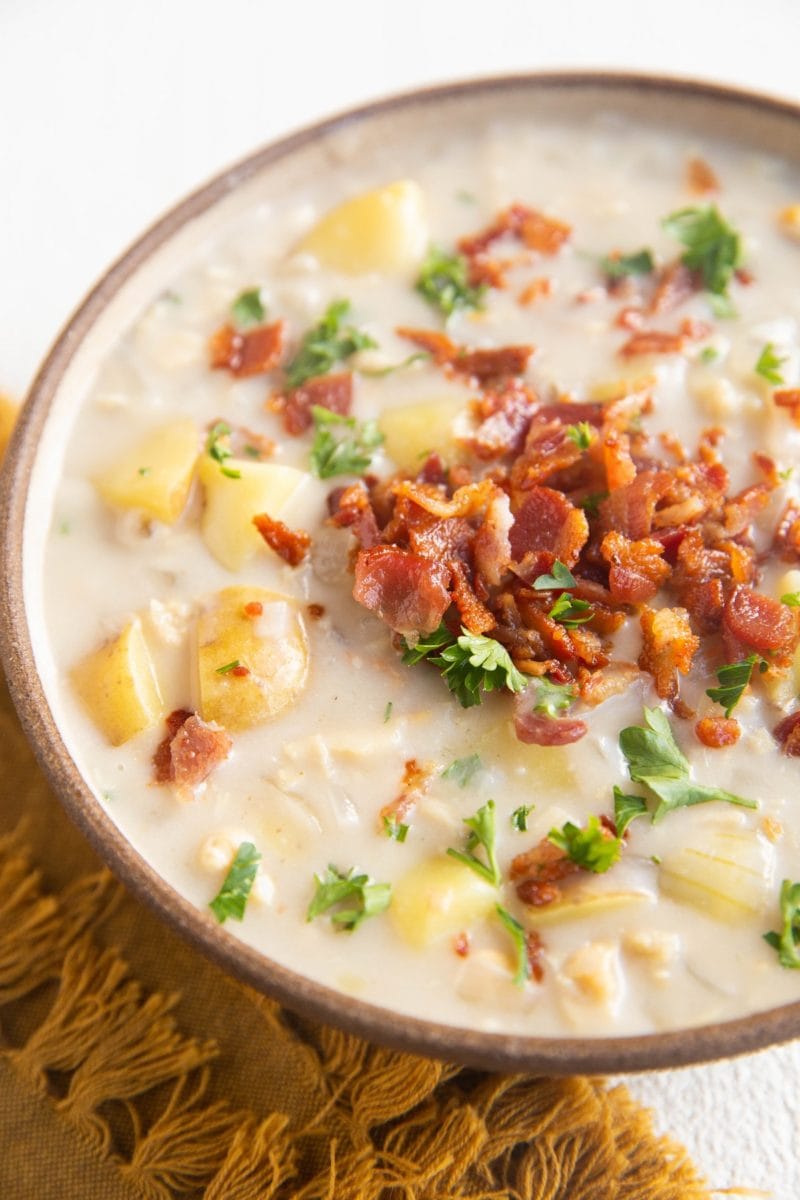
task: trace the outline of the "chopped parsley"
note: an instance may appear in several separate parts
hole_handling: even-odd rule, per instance
[[[143,477],[148,476],[151,472],[151,467],[147,466],[143,466],[138,468],[138,474]]]
[[[253,288],[240,293],[231,306],[231,315],[238,326],[242,328],[257,324],[265,319],[266,311],[262,302],[259,288]]]
[[[527,832],[527,819],[529,815],[534,809],[534,804],[522,805],[513,811],[510,818],[512,828],[519,832]]]
[[[384,710],[383,723],[388,723],[391,718],[392,714],[393,707],[393,703],[390,699],[387,703]]]
[[[372,463],[372,451],[385,440],[374,419],[359,424],[355,418],[344,416],[323,407],[315,405],[311,409],[315,432],[310,452],[310,461],[313,471],[321,480],[338,475],[363,475]],[[351,431],[351,435],[336,436],[332,428],[337,428],[341,431]]]
[[[358,367],[359,373],[368,377],[381,378],[408,367],[420,361],[426,361],[430,359],[430,354],[425,351],[419,351],[409,355],[408,357],[398,363],[388,365],[388,366],[377,368]]]
[[[709,364],[717,360],[719,356],[719,352],[714,346],[705,346],[700,352],[699,356],[702,362]]]
[[[489,800],[486,805],[482,806],[473,817],[464,818],[464,823],[470,830],[463,852],[449,847],[447,854],[467,866],[496,887],[500,884],[501,876],[496,856],[495,811],[494,800]],[[483,848],[485,860],[477,857],[474,851],[478,848]]]
[[[217,895],[209,904],[220,924],[230,917],[242,921],[245,909],[256,875],[261,856],[252,842],[243,842],[239,847],[229,870]]]
[[[570,589],[577,586],[576,580],[564,563],[556,559],[553,564],[552,573],[538,576],[533,582],[533,589],[537,591],[543,590]]]
[[[716,673],[720,687],[706,689],[706,695],[725,709],[725,717],[729,717],[741,698],[750,681],[754,667],[759,660],[759,656],[755,652],[743,660],[735,663],[726,664],[718,669]],[[767,664],[761,659],[760,669],[762,672],[767,669]]]
[[[329,911],[331,921],[338,930],[353,931],[368,917],[380,914],[387,909],[391,900],[391,884],[372,882],[367,874],[355,874],[355,867],[345,874],[330,864],[324,877],[314,876],[316,888],[305,917],[309,922],[318,916]]]
[[[430,248],[415,285],[417,292],[449,318],[456,310],[482,309],[486,285],[472,286],[469,282],[469,262],[464,255],[449,255],[436,246]]]
[[[215,669],[216,673],[221,674],[226,674],[231,672],[240,666],[240,660],[237,659]]]
[[[667,813],[682,807],[718,800],[749,808],[757,807],[756,803],[715,787],[695,783],[691,780],[689,763],[675,742],[668,720],[660,708],[644,708],[646,727],[634,726],[623,729],[619,736],[619,744],[627,763],[629,775],[633,781],[645,784],[658,798],[660,802],[652,817],[654,823],[660,821]]]
[[[790,467],[778,471],[778,475],[782,482],[787,482],[791,478],[794,472],[794,468],[790,466]]]
[[[621,838],[632,821],[638,816],[646,815],[648,811],[646,801],[642,797],[623,793],[619,787],[614,786],[613,790],[614,800],[614,821],[618,836]]]
[[[784,384],[784,378],[779,369],[787,360],[785,356],[781,357],[776,354],[774,343],[768,342],[764,347],[754,367],[755,372],[771,384],[778,386]]]
[[[516,958],[516,968],[513,981],[516,986],[523,987],[527,980],[531,977],[532,971],[529,959],[527,945],[527,937],[523,926],[508,911],[498,904],[496,907],[496,911],[503,925],[511,936],[514,943]]]
[[[565,593],[561,593],[557,598],[547,615],[552,619],[559,622],[569,629],[590,621],[595,614],[589,602],[571,597]]]
[[[442,773],[442,777],[455,783],[462,789],[467,787],[477,773],[482,770],[483,766],[480,755],[476,753],[470,756],[454,760]]]
[[[577,502],[578,506],[584,510],[588,516],[597,516],[599,512],[599,506],[609,495],[608,491],[601,491],[590,493]]]
[[[718,316],[734,315],[726,292],[734,272],[741,262],[742,252],[740,235],[726,221],[715,205],[702,208],[688,208],[671,213],[662,223],[663,228],[686,248],[680,260],[689,268],[700,272],[706,290],[716,296],[722,298],[724,312],[713,306]]]
[[[237,469],[226,466],[228,460],[233,456],[230,446],[231,427],[225,422],[221,420],[215,423],[209,432],[206,444],[206,450],[210,457],[219,464],[221,473],[228,478],[237,479],[241,478],[241,472]]]
[[[325,374],[337,363],[345,360],[360,350],[374,348],[378,345],[372,337],[350,325],[342,326],[343,321],[350,311],[350,301],[343,299],[331,303],[318,324],[305,333],[296,354],[286,368],[287,385],[291,388],[297,388],[310,378]]]
[[[603,273],[612,280],[632,275],[645,275],[653,272],[655,265],[652,252],[645,248],[629,255],[607,256],[601,259],[600,267]]]
[[[603,873],[618,861],[621,852],[622,842],[620,837],[614,837],[605,831],[596,815],[591,815],[585,828],[581,828],[570,822],[566,822],[562,829],[551,829],[548,835],[548,840],[559,848],[574,862],[583,869],[595,873]]]
[[[542,713],[552,718],[556,718],[560,712],[568,708],[576,698],[576,691],[571,685],[554,683],[546,676],[539,676],[534,680],[532,685],[536,690],[534,711]]]
[[[789,607],[800,607],[800,591],[792,593],[786,593],[782,595],[780,599],[781,603]]]
[[[398,821],[396,815],[383,815],[383,824],[385,835],[391,839],[401,843],[405,842],[409,829],[408,825]]]
[[[784,967],[792,969],[800,969],[800,883],[783,880],[780,893],[780,905],[782,922],[780,932],[771,931],[763,935],[766,942],[778,952],[780,964]]]
[[[587,450],[593,442],[595,435],[593,428],[589,422],[582,421],[576,424],[568,426],[566,430],[567,437],[581,450]]]
[[[527,682],[526,677],[517,669],[504,646],[492,638],[471,634],[462,627],[462,633],[456,639],[443,623],[433,633],[422,638],[412,648],[407,645],[401,661],[412,666],[425,658],[439,668],[448,687],[457,697],[462,706],[466,708],[482,703],[482,693],[507,688],[514,693],[524,690]]]

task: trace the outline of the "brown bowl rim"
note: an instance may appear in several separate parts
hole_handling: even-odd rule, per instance
[[[305,1017],[323,1021],[390,1048],[446,1059],[489,1070],[546,1072],[550,1074],[617,1073],[674,1067],[734,1056],[784,1042],[800,1035],[800,1001],[737,1019],[663,1033],[630,1036],[549,1038],[474,1030],[413,1017],[341,993],[273,961],[232,935],[184,898],[145,862],[103,810],[84,782],[61,737],[36,670],[23,599],[23,530],[28,488],[37,444],[61,379],[78,346],[106,305],[138,267],[187,223],[271,163],[344,126],[361,123],[389,110],[486,93],[541,89],[618,88],[710,99],[800,120],[800,104],[747,89],[681,77],[623,71],[557,70],[482,77],[410,90],[351,108],[275,140],[214,176],[159,218],[109,267],[64,325],[33,381],[7,453],[0,495],[0,651],[13,701],[41,767],[74,824],[132,893],[198,950],[232,975]]]

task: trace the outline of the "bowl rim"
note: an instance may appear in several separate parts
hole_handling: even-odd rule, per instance
[[[800,1035],[800,1001],[731,1020],[661,1033],[603,1037],[542,1037],[477,1030],[414,1017],[342,993],[268,958],[224,929],[167,883],[135,850],[89,790],[62,739],[36,669],[23,598],[23,539],[28,490],[37,445],[61,380],[78,347],[108,303],[138,268],[181,228],[272,163],[329,134],[394,110],[483,94],[531,90],[615,88],[714,100],[800,121],[800,103],[735,86],[675,76],[624,71],[568,69],[471,78],[409,90],[354,106],[274,140],[216,174],[157,219],[113,262],[66,321],[33,380],[7,452],[0,493],[0,651],[11,695],[21,722],[42,769],[71,820],[121,881],[171,928],[224,970],[303,1016],[325,1022],[391,1048],[495,1070],[534,1070],[552,1074],[617,1073],[673,1067],[726,1058],[783,1042]]]

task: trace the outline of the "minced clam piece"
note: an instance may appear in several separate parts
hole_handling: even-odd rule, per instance
[[[325,195],[302,189],[224,230],[120,337],[73,423],[53,510],[45,568],[50,643],[60,672],[61,721],[74,754],[118,826],[151,865],[207,915],[274,959],[329,986],[395,1010],[466,1027],[553,1036],[634,1034],[732,1018],[800,997],[800,826],[793,814],[800,769],[800,309],[796,288],[800,175],[786,166],[727,145],[598,117],[579,128],[512,118],[454,139],[379,152]]]

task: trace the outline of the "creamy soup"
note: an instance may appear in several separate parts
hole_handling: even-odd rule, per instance
[[[103,363],[70,430],[47,543],[44,589],[61,724],[77,761],[112,819],[148,863],[205,914],[272,958],[339,991],[403,1012],[467,1027],[538,1035],[640,1033],[719,1021],[800,998],[798,821],[800,544],[799,173],[754,151],[598,114],[581,125],[508,119],[412,153],[371,158],[344,183],[271,196],[218,238],[144,311]]]

